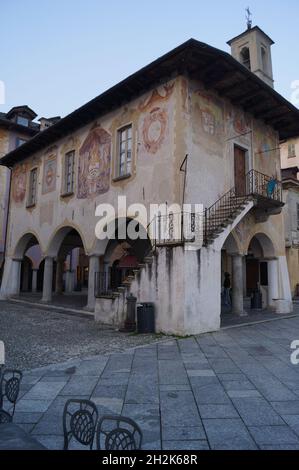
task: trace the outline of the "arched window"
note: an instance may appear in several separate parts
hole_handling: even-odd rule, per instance
[[[264,72],[267,72],[267,56],[266,51],[264,47],[261,47],[261,54],[262,64],[262,68]]]
[[[241,51],[240,58],[241,56],[241,62],[244,66],[250,70],[251,70],[250,58],[250,54],[249,49],[248,47],[244,47]]]

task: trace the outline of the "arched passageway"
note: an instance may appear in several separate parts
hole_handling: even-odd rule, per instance
[[[74,307],[77,303],[81,308],[86,301],[86,289],[88,286],[88,259],[86,255],[83,241],[81,235],[75,228],[68,226],[64,226],[57,230],[50,241],[46,256],[43,263],[44,267],[43,286],[43,294],[42,301],[51,303],[54,292],[57,296],[63,293],[72,294],[73,299],[76,292],[78,295],[74,301]],[[82,294],[82,298],[78,297]]]
[[[272,308],[274,304],[273,299],[277,299],[279,295],[278,288],[278,263],[275,254],[275,248],[273,243],[269,236],[264,233],[256,233],[249,239],[246,256],[240,248],[237,239],[231,232],[222,247],[221,258],[221,312],[224,316],[228,313],[233,313],[239,315],[250,313],[251,309],[262,308]],[[257,299],[261,300],[260,304]]]
[[[247,254],[245,258],[245,281],[244,294],[247,298],[249,304],[249,298],[253,296],[255,293],[259,293],[262,304],[259,306],[262,308],[273,307],[273,299],[278,298],[278,268],[274,245],[271,239],[265,233],[256,233],[250,240],[248,245]]]
[[[105,252],[100,259],[99,272],[97,278],[97,284],[96,289],[98,295],[105,294],[118,289],[128,276],[135,274],[134,271],[143,260],[146,255],[150,252],[152,246],[146,230],[141,224],[136,221],[129,218],[119,218],[114,221],[114,231],[110,231],[110,237],[106,246]]]
[[[11,295],[19,295],[20,293],[37,292],[37,278],[40,273],[39,268],[41,257],[41,250],[39,241],[36,235],[30,232],[22,236],[16,245],[14,252],[14,256],[11,267]]]

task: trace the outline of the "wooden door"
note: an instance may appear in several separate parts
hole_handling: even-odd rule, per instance
[[[240,148],[235,146],[234,151],[234,176],[236,192],[237,195],[245,195],[246,193],[246,167],[245,160],[246,152]]]
[[[246,262],[246,283],[247,295],[250,295],[256,288],[260,280],[259,274],[259,261],[255,259],[247,259]]]

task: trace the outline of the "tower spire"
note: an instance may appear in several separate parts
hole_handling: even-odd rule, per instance
[[[247,7],[245,11],[246,11],[246,16],[245,14],[247,25],[247,29],[250,30],[252,26],[252,14],[249,7]]]

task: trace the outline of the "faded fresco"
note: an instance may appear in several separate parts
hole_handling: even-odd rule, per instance
[[[276,136],[274,132],[267,126],[262,126],[254,130],[254,154],[256,167],[259,171],[271,176],[279,177],[279,171],[278,164],[280,161],[280,151]]]
[[[111,135],[100,126],[97,126],[90,130],[79,151],[78,189],[78,199],[84,199],[108,192],[110,185],[111,155]]]
[[[53,224],[54,208],[54,202],[52,201],[47,202],[49,203],[44,203],[40,205],[39,218],[39,222],[41,227],[44,224],[49,224],[50,226]]]
[[[228,105],[226,112],[226,117],[225,117],[227,129],[227,135],[231,138],[237,139],[242,142],[243,141],[246,145],[250,144],[251,140],[251,121],[249,117],[245,115],[243,111],[236,108],[230,105]]]
[[[142,139],[142,149],[147,154],[156,154],[161,147],[165,144],[168,133],[169,121],[169,99],[173,92],[174,88],[174,82],[162,86],[152,91],[152,93],[145,99],[141,101],[138,108],[141,113],[139,133]]]
[[[44,164],[43,178],[42,185],[42,194],[46,194],[56,190],[56,180],[57,162],[56,155],[51,155],[45,159]]]
[[[196,141],[202,145],[208,154],[223,156],[224,121],[224,106],[222,101],[216,97],[201,89],[198,89],[193,92],[192,99],[192,103],[194,118],[194,137]]]
[[[26,165],[24,164],[19,164],[14,168],[12,178],[12,197],[15,203],[21,203],[24,201],[26,193]]]

